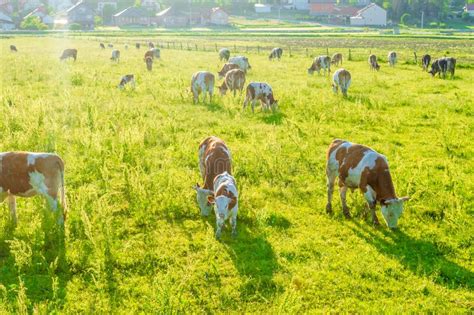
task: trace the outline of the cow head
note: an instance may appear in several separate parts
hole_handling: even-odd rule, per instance
[[[220,86],[218,86],[219,92],[221,96],[225,96],[228,89],[226,84],[224,81],[223,84]]]
[[[441,68],[440,70],[439,61],[437,60],[433,62],[431,66],[431,70],[427,72],[430,73],[433,77],[439,72],[440,72]]]
[[[197,182],[196,184],[193,188],[196,190],[197,196],[196,194],[198,204],[200,208],[201,212],[201,215],[206,216],[208,216],[212,208],[212,206],[208,201],[208,196],[213,195],[213,192],[210,190],[202,188],[200,186]]]
[[[225,187],[222,194],[216,197],[214,194],[208,196],[207,198],[209,203],[214,205],[214,208],[216,216],[216,238],[220,238],[223,225],[224,225],[225,219],[229,217],[229,214],[236,205],[237,203],[237,197],[230,191]]]
[[[400,198],[396,198],[384,201],[382,204],[381,209],[384,219],[388,227],[392,229],[397,227],[398,220],[402,214],[403,210],[403,204],[404,202],[409,200],[409,197],[404,197]]]
[[[313,63],[309,69],[308,67],[308,74],[312,74],[311,75],[315,72],[313,71],[319,71],[321,67],[319,61],[320,60],[313,62]]]

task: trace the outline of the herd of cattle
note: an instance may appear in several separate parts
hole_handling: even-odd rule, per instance
[[[379,224],[374,208],[378,202],[381,206],[381,212],[388,227],[395,228],[403,210],[403,204],[409,197],[398,198],[395,192],[386,157],[368,147],[337,139],[329,145],[326,161],[327,189],[327,201],[326,212],[332,213],[332,198],[336,177],[338,182],[343,213],[348,218],[350,214],[346,202],[346,190],[360,188],[370,208],[373,224]],[[16,223],[16,196],[26,197],[41,195],[45,197],[53,210],[58,209],[58,200],[61,196],[62,210],[60,221],[64,222],[67,210],[64,189],[64,164],[60,157],[54,154],[23,152],[0,153],[0,192],[3,199],[8,198],[12,218]],[[194,186],[202,215],[208,216],[213,206],[216,217],[216,237],[220,238],[222,228],[226,220],[230,220],[232,235],[236,235],[238,204],[238,193],[236,181],[232,174],[232,159],[230,150],[222,139],[212,136],[202,141],[198,149],[200,173],[204,184]],[[219,59],[226,62],[217,75],[224,81],[218,88],[221,95],[225,95],[227,91],[234,92],[234,97],[237,91],[243,92],[247,71],[251,69],[248,58],[243,56],[232,57],[229,49],[220,49]],[[252,82],[247,85],[243,109],[250,103],[253,112],[256,102],[260,101],[263,110],[279,108],[269,84],[262,82]],[[199,71],[192,76],[191,87],[194,102],[198,102],[202,93],[204,101],[208,92],[211,100],[214,91],[215,77],[210,71]],[[332,65],[339,66],[342,62],[342,54],[336,53],[332,57],[326,56],[316,57],[308,70],[309,75],[323,70],[323,74],[330,74]],[[437,74],[443,78],[449,72],[453,78],[457,60],[449,56],[434,61],[429,72],[433,77]],[[332,84],[335,94],[340,90],[345,97],[351,82],[351,73],[343,68],[334,71]],[[144,59],[147,69],[151,72],[154,58],[160,58],[160,49],[149,43]],[[134,74],[129,74],[122,77],[118,87],[123,88],[127,85],[135,86]],[[59,59],[77,59],[77,49],[65,49]],[[381,69],[376,56],[372,54],[368,60],[370,68],[377,71]],[[270,60],[276,59],[280,60],[284,51],[280,48],[274,48],[269,55]],[[397,52],[389,52],[388,57],[388,64],[393,67],[397,62]],[[431,55],[423,55],[422,60],[423,70],[427,71],[431,61]],[[119,62],[121,52],[115,48],[112,52],[111,60]],[[17,48],[11,44],[10,50],[17,53]],[[100,42],[100,48],[105,49],[105,45]],[[140,44],[136,43],[135,47],[140,50]],[[108,48],[114,48],[109,43]]]

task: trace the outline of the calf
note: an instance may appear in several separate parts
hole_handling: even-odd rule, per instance
[[[122,89],[126,87],[124,86],[130,83],[130,85],[133,87],[131,88],[135,88],[135,82],[134,75],[132,74],[127,74],[122,77],[120,82],[118,86],[118,88]]]
[[[326,167],[328,202],[326,208],[327,213],[332,213],[332,206],[331,204],[335,181],[337,176],[343,212],[346,217],[350,219],[350,213],[346,201],[346,194],[348,187],[352,190],[358,188],[362,191],[371,211],[372,219],[374,225],[380,225],[375,212],[377,201],[381,206],[381,210],[386,223],[389,228],[396,228],[398,220],[402,213],[403,209],[403,203],[410,198],[406,197],[400,198],[396,196],[388,164],[386,157],[368,147],[342,140],[336,139],[330,145],[327,152],[327,163]]]
[[[329,56],[325,55],[324,56],[320,56],[315,58],[310,68],[308,68],[308,74],[313,74],[315,70],[316,71],[317,71],[320,76],[320,71],[322,68],[325,74],[327,70],[327,74],[329,75],[330,71],[331,60]]]
[[[243,105],[243,109],[245,109],[248,103],[251,102],[252,113],[254,109],[256,101],[259,100],[263,109],[266,110],[269,108],[271,108],[273,112],[278,106],[278,101],[274,99],[273,92],[271,86],[266,83],[252,82],[248,84],[246,91],[246,97]]]
[[[105,45],[102,43],[100,43],[100,47],[101,49],[105,49]]]
[[[108,47],[109,48],[113,48],[114,47],[112,43],[111,45],[109,42]]]
[[[271,52],[269,56],[269,60],[272,60],[276,58],[279,60],[280,60],[283,52],[282,48],[274,48]]]
[[[60,57],[60,60],[64,60],[69,58],[73,58],[75,62],[77,58],[77,49],[65,49]]]
[[[224,78],[226,74],[230,71],[234,69],[240,69],[239,65],[236,64],[226,63],[218,73],[219,79],[220,79]]]
[[[374,70],[379,71],[380,67],[380,65],[378,64],[376,55],[373,54],[369,56],[368,62],[371,70]]]
[[[153,48],[149,50],[153,53],[153,57],[155,58],[158,58],[159,59],[161,55],[160,53],[160,49],[158,48]]]
[[[212,136],[202,141],[199,146],[199,166],[202,179],[204,183],[202,189],[197,183],[194,188],[197,194],[197,201],[201,211],[201,215],[208,216],[211,210],[212,204],[215,204],[216,224],[216,237],[220,238],[222,227],[226,219],[230,217],[232,228],[232,234],[236,236],[237,202],[238,196],[234,178],[231,176],[232,172],[232,159],[230,151],[222,139]]]
[[[340,63],[342,66],[342,53],[336,53],[332,56],[331,63],[332,64],[338,66]]]
[[[205,71],[201,71],[196,73],[192,76],[191,85],[191,90],[193,94],[193,102],[195,103],[199,102],[199,96],[202,92],[203,96],[203,102],[205,102],[207,92],[209,92],[210,98],[209,102],[212,102],[212,98],[214,89],[215,78],[213,74],[209,72]]]
[[[428,54],[426,54],[422,56],[422,63],[423,71],[428,71],[428,68],[430,64],[431,60],[431,56]]]
[[[242,92],[245,83],[246,77],[245,73],[242,70],[238,69],[234,69],[226,73],[225,78],[223,84],[219,87],[219,91],[222,96],[226,95],[227,90],[233,91],[235,97],[237,89],[238,90]]]
[[[10,51],[13,52],[17,52],[17,49],[15,45],[10,45]]]
[[[136,43],[135,45],[136,49],[140,49],[140,43]]]
[[[238,65],[240,69],[244,71],[246,74],[247,70],[251,69],[248,58],[243,56],[237,56],[229,59],[228,62],[229,63]]]
[[[431,66],[431,70],[427,73],[430,73],[433,77],[437,74],[437,72],[440,77],[444,78],[446,77],[446,73],[449,72],[452,79],[454,76],[456,61],[456,59],[451,57],[444,57],[438,59],[433,62]]]
[[[62,224],[66,217],[67,208],[66,204],[64,178],[64,164],[61,158],[55,154],[45,153],[19,152],[6,152],[0,154],[0,200],[2,201],[8,197],[10,211],[13,221],[17,223],[16,206],[16,196],[29,197],[39,195],[45,197],[52,210],[56,211],[58,207],[58,199],[60,196],[63,211],[59,220]]]
[[[148,71],[152,71],[153,62],[153,58],[149,57],[148,56],[145,60],[146,66]]]
[[[334,93],[338,93],[338,88],[340,88],[342,93],[344,97],[347,97],[347,91],[351,83],[351,76],[350,72],[344,69],[339,69],[334,73],[333,78],[333,85],[332,83]]]
[[[394,67],[397,61],[397,56],[396,52],[392,51],[393,52],[389,52],[388,56],[387,59],[388,57],[388,62],[391,67]]]
[[[110,59],[113,61],[115,61],[119,62],[120,56],[120,51],[118,50],[113,50],[112,53],[112,55]]]
[[[230,50],[226,48],[223,48],[219,50],[219,57],[220,61],[224,61],[223,60],[227,62],[229,60],[230,56]]]
[[[128,45],[126,44],[125,43],[124,47],[127,51],[128,48]]]

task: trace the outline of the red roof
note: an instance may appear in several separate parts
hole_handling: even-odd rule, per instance
[[[469,11],[474,11],[474,4],[466,4],[466,9]]]

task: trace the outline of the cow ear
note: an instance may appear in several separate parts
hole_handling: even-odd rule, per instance
[[[231,210],[235,207],[237,202],[237,198],[236,196],[232,196],[231,200],[229,204],[228,209]]]
[[[213,204],[215,203],[215,199],[213,194],[209,195],[208,194],[207,199],[209,204]]]
[[[200,186],[197,182],[196,185],[193,186],[193,189],[197,191],[200,187]]]
[[[399,198],[400,201],[404,202],[410,200],[410,197],[408,196],[403,197]]]

